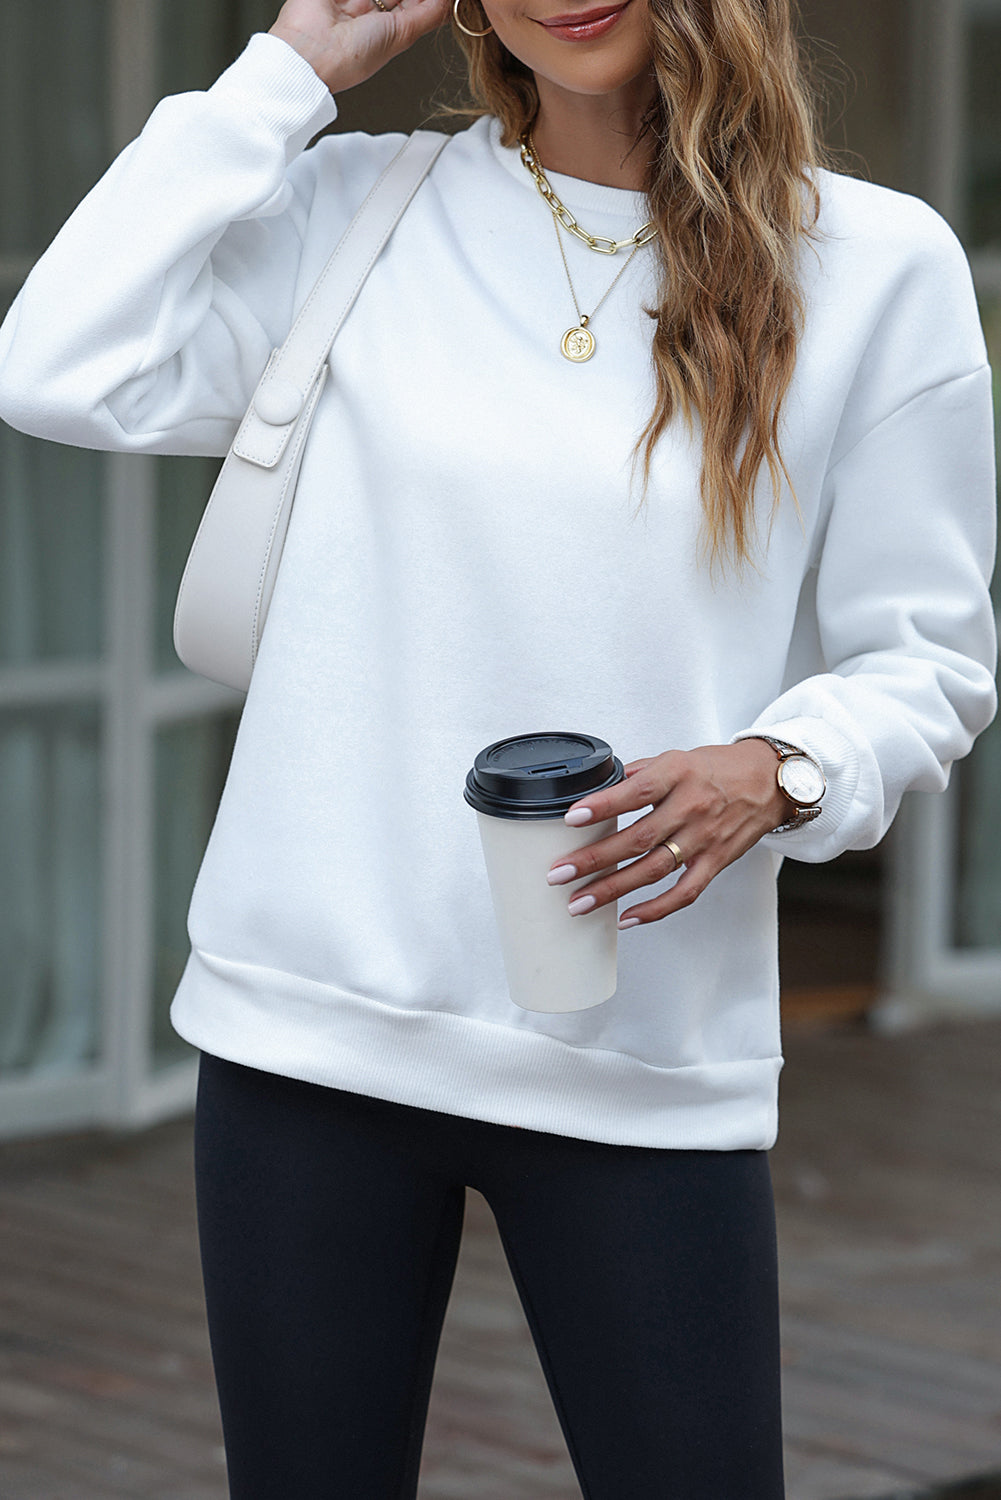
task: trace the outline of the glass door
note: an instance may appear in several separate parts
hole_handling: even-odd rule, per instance
[[[970,757],[956,766],[945,796],[910,795],[893,839],[893,893],[889,985],[872,1019],[890,1029],[937,1015],[1001,1013],[1001,725],[997,721],[978,741]],[[1001,74],[1001,0],[920,0],[915,9],[912,153],[915,189],[950,220],[969,252],[995,383],[995,435],[1001,437],[1001,98],[996,83]],[[1001,607],[1001,591],[995,578],[995,600]]]
[[[183,562],[219,462],[96,453],[27,438],[0,423],[0,827],[0,1136],[101,1124],[142,1124],[192,1103],[196,1055],[171,1030],[166,1012],[187,953],[186,908],[227,766],[242,699],[184,671],[170,642],[173,601]],[[168,93],[207,86],[237,54],[251,32],[269,26],[279,6],[263,0],[51,0],[41,26],[35,0],[6,0],[0,11],[0,307],[5,312],[36,256],[121,147],[139,132],[156,100]]]
[[[91,1118],[101,1109],[105,1093],[104,1003],[107,962],[104,923],[109,901],[104,865],[107,650],[107,463],[103,455],[40,443],[0,426],[0,823],[6,834],[0,845],[0,1121],[6,1129]],[[108,89],[109,11],[100,0],[55,0],[49,24],[40,28],[35,6],[15,0],[0,10],[0,112],[4,148],[0,155],[0,307],[5,313],[34,257],[99,173],[111,152],[113,126]]]

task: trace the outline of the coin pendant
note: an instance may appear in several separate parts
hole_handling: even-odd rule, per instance
[[[565,333],[561,342],[561,351],[566,358],[573,362],[583,362],[591,358],[595,351],[596,343],[594,337],[588,329],[582,326],[577,326],[570,329]]]

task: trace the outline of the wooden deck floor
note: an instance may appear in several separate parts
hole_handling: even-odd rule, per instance
[[[1001,1022],[943,1027],[888,1040],[852,1024],[816,1031],[786,1030],[780,1139],[772,1154],[780,1230],[788,1500],[831,1500],[914,1495],[924,1487],[1001,1467]],[[190,1123],[184,1120],[133,1138],[83,1137],[0,1146],[0,1500],[224,1500],[224,1467],[201,1302],[190,1175]],[[422,1470],[421,1500],[579,1500],[579,1493],[485,1204],[470,1194],[467,1229],[438,1365]],[[1001,1495],[999,1486],[978,1490],[975,1500]]]

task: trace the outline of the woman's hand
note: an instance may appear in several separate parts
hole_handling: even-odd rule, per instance
[[[386,10],[382,10],[371,0],[287,0],[269,32],[287,42],[308,61],[333,95],[371,78],[387,61],[408,49],[420,37],[443,23],[449,16],[449,0],[383,0]]]
[[[561,884],[595,874],[628,859],[632,863],[575,889],[570,909],[574,916],[598,908],[644,886],[657,883],[684,864],[684,873],[667,893],[622,912],[620,927],[655,921],[692,904],[717,874],[788,817],[791,806],[776,784],[776,751],[763,740],[751,738],[729,745],[711,745],[634,761],[625,767],[626,779],[608,790],[580,799],[567,813],[566,822],[581,826],[649,806],[652,810],[625,829],[555,860],[548,876],[550,884]],[[682,851],[680,861],[664,843],[668,838]]]

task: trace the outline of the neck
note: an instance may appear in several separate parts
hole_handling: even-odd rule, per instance
[[[644,76],[611,95],[590,96],[573,93],[536,74],[540,108],[533,130],[533,137],[543,168],[601,185],[641,192],[646,190],[653,142],[639,139],[643,116],[652,98],[652,83]]]

